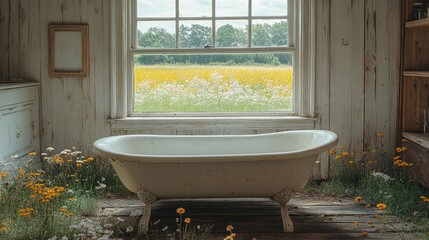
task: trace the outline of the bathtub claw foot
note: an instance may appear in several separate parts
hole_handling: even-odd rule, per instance
[[[140,235],[141,234],[146,234],[149,228],[149,222],[151,214],[151,204],[157,201],[157,199],[152,193],[148,191],[144,188],[140,188],[137,193],[137,195],[142,202],[144,203],[143,210],[143,215],[140,221],[138,227]]]
[[[293,194],[293,191],[292,191],[288,189],[284,189],[284,190],[274,196],[273,195],[273,200],[279,203],[281,207],[281,212],[283,223],[283,231],[286,232],[290,233],[294,231],[293,223],[292,222],[289,216],[287,206],[288,201],[289,201]]]

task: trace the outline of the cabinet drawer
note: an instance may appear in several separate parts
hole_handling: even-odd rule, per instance
[[[0,91],[0,109],[4,107],[10,106],[16,104],[33,101],[36,100],[37,96],[37,88],[35,87],[28,87],[26,88],[21,88],[5,90]]]

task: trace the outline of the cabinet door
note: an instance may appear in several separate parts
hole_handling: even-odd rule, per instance
[[[38,116],[37,90],[36,86],[31,88],[19,89],[13,89],[0,92],[3,97],[7,96],[9,101],[5,101],[1,103],[0,108],[0,164],[8,165],[14,163],[13,165],[20,164],[22,158],[32,151],[37,151],[38,146],[38,126],[37,122]],[[18,155],[18,159],[11,159],[13,155]]]

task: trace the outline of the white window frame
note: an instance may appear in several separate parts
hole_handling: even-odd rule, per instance
[[[138,53],[158,53],[161,49],[139,49],[135,48],[135,36],[128,37],[132,27],[135,27],[136,20],[136,16],[129,16],[131,6],[130,1],[123,1],[111,0],[111,90],[111,118],[121,120],[130,119],[134,122],[139,118],[149,118],[153,117],[159,119],[176,117],[190,118],[206,118],[231,117],[236,118],[263,117],[266,119],[275,118],[275,119],[292,117],[295,122],[298,116],[307,123],[310,118],[314,123],[315,89],[314,75],[315,67],[315,10],[316,0],[297,0],[295,6],[288,6],[289,11],[295,11],[293,14],[289,13],[288,16],[296,15],[292,20],[290,16],[288,20],[290,32],[289,46],[285,47],[269,47],[269,49],[278,48],[279,52],[286,52],[293,51],[294,69],[294,112],[277,112],[211,113],[146,113],[132,114],[131,104],[127,104],[132,101],[133,67],[133,62],[132,55]],[[197,49],[183,49],[177,48],[173,49],[161,50],[167,53],[191,53],[228,53],[235,52],[239,53],[258,52],[265,52],[267,49],[263,47],[245,48],[219,48]],[[250,41],[251,35],[250,30],[248,36]],[[176,45],[179,43],[176,38]],[[216,30],[212,30],[214,35]],[[247,20],[251,22],[252,18]]]

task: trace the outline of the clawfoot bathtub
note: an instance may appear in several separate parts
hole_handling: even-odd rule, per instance
[[[152,204],[159,199],[178,198],[216,198],[263,197],[270,197],[280,204],[284,231],[293,233],[293,225],[289,217],[286,205],[293,193],[301,189],[309,180],[313,165],[320,153],[331,148],[338,143],[337,135],[333,132],[321,130],[303,130],[251,135],[204,135],[194,136],[172,135],[129,135],[113,136],[100,139],[94,142],[94,152],[102,157],[110,159],[112,165],[122,182],[130,191],[135,192],[144,203],[143,216],[139,224],[140,232],[145,233],[148,229]]]

